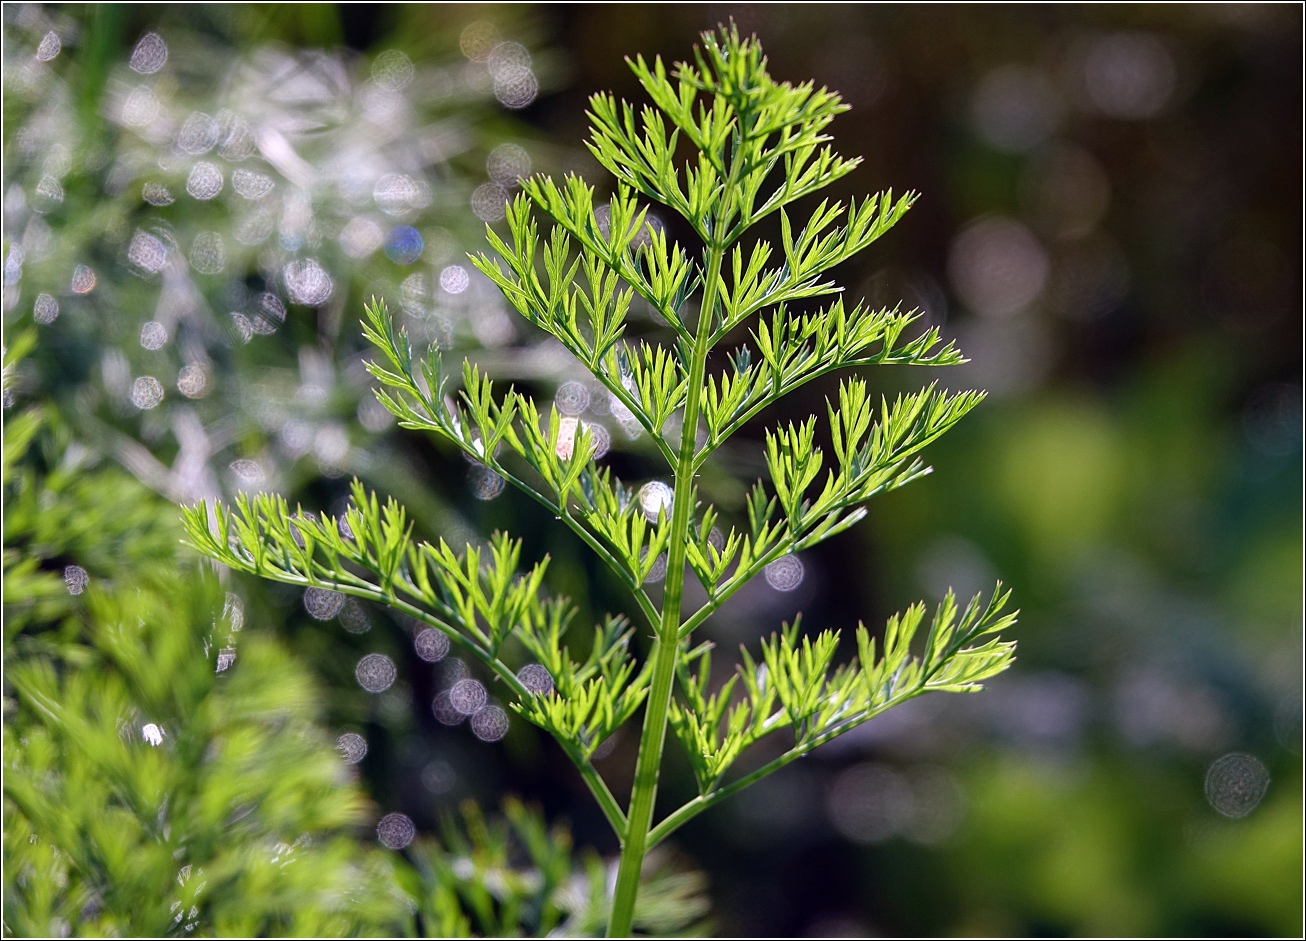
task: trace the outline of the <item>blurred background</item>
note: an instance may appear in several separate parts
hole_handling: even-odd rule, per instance
[[[422,536],[465,542],[504,527],[553,557],[552,582],[595,620],[624,601],[579,544],[527,501],[432,442],[399,430],[371,397],[358,321],[365,299],[384,296],[417,338],[457,350],[606,430],[617,474],[634,482],[656,474],[656,462],[570,359],[515,317],[467,262],[524,174],[578,172],[602,194],[613,184],[584,150],[586,96],[600,89],[641,98],[623,56],[686,58],[698,33],[730,18],[762,39],[775,78],[829,85],[853,108],[830,128],[839,152],[866,158],[835,195],[915,190],[922,198],[890,235],[836,273],[853,297],[918,308],[972,359],[953,371],[874,370],[866,378],[885,395],[939,381],[989,390],[989,400],[927,453],[935,474],[872,503],[869,522],[747,586],[704,632],[729,651],[803,612],[806,627],[873,625],[915,600],[979,592],[1001,577],[1022,609],[1017,666],[980,696],[924,697],[865,725],[684,828],[674,850],[709,876],[716,931],[732,935],[1299,935],[1302,930],[1302,8],[1289,5],[906,7],[847,5],[4,5],[4,326],[38,335],[4,405],[57,408],[82,449],[125,468],[158,495],[158,505],[271,488],[308,509],[339,513],[352,477],[407,504]],[[470,667],[413,644],[411,625],[354,602],[327,610],[280,586],[232,578],[247,629],[275,633],[326,686],[332,732],[374,803],[429,828],[442,807],[516,793],[571,821],[578,842],[613,852],[606,826],[562,754],[516,718],[504,734],[430,707]],[[730,481],[761,472],[761,427],[822,410],[834,379],[812,384],[743,434],[705,490],[728,511],[741,497]],[[599,765],[619,793],[629,784],[636,734],[624,729]],[[76,586],[115,578],[113,558],[50,560]],[[686,764],[669,760],[666,805],[693,790]],[[390,683],[367,682],[357,663],[378,653],[395,666]]]

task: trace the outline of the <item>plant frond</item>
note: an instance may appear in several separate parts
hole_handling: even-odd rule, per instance
[[[700,798],[713,803],[906,700],[930,691],[971,692],[981,689],[983,682],[1008,668],[1014,660],[1014,642],[1000,640],[997,635],[1015,625],[1017,612],[1004,612],[1011,593],[999,583],[987,602],[978,594],[960,611],[951,589],[936,610],[919,655],[911,651],[924,620],[925,606],[919,603],[888,619],[880,646],[863,625],[856,630],[857,654],[853,660],[830,671],[839,643],[839,631],[825,630],[814,636],[800,634],[799,620],[763,641],[760,663],[742,648],[737,675],[713,693],[708,693],[709,653],[701,651],[697,674],[690,672],[690,658],[682,658],[679,684],[683,699],[675,703],[671,716],[672,731],[685,749],[700,787]],[[794,744],[783,755],[738,781],[722,786],[722,777],[741,753],[766,735],[791,728]],[[733,706],[729,705],[738,683],[746,695]]]

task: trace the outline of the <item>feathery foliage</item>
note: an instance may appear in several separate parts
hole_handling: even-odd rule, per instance
[[[404,509],[354,486],[354,503],[341,519],[299,513],[275,496],[240,497],[235,507],[198,505],[185,512],[190,542],[232,568],[303,586],[319,586],[386,603],[439,630],[494,672],[520,715],[551,733],[574,761],[623,845],[608,932],[625,936],[630,930],[645,853],[699,812],[882,711],[926,691],[971,691],[1011,663],[1014,645],[996,636],[1015,621],[1002,588],[962,605],[949,593],[926,627],[922,604],[890,620],[880,641],[859,625],[853,661],[831,669],[841,638],[835,629],[807,637],[794,623],[742,657],[736,677],[710,690],[710,644],[693,645],[692,633],[768,563],[831,538],[863,518],[867,500],[928,473],[918,454],[980,402],[983,394],[930,388],[875,405],[862,378],[845,378],[827,409],[831,455],[818,446],[818,417],[766,431],[768,479],[752,488],[744,515],[717,536],[718,510],[700,502],[694,477],[714,452],[761,411],[806,383],[833,371],[875,365],[947,366],[964,360],[933,328],[911,336],[918,313],[845,304],[829,270],[871,245],[901,218],[916,197],[881,193],[859,201],[824,200],[808,213],[794,206],[858,166],[832,151],[825,129],[846,107],[833,91],[772,80],[757,40],[742,38],[733,27],[705,35],[690,64],[630,63],[652,104],[638,108],[602,93],[591,98],[589,151],[618,181],[604,212],[582,179],[531,178],[507,209],[504,235],[486,227],[492,254],[472,259],[521,314],[575,356],[647,433],[672,476],[672,499],[651,509],[595,459],[591,431],[463,363],[457,395],[435,347],[417,357],[382,303],[370,305],[362,328],[380,355],[368,368],[381,385],[376,395],[404,427],[439,435],[549,509],[602,559],[626,587],[655,638],[651,654],[637,661],[626,619],[614,617],[596,628],[588,657],[577,662],[563,642],[575,616],[567,600],[544,593],[547,558],[520,571],[520,543],[499,532],[486,550],[415,542]],[[596,746],[644,706],[633,794],[623,810],[591,762]],[[701,793],[654,825],[654,804],[667,725],[689,755]],[[647,303],[674,338],[667,346],[626,335],[634,296]],[[791,747],[772,762],[731,780],[734,764],[759,738],[786,735]],[[650,200],[681,215],[700,244],[682,245],[647,220]],[[706,374],[712,348],[746,328],[748,335],[720,376]],[[695,611],[681,611],[686,568],[702,583],[709,600]],[[651,569],[665,555],[666,577],[660,605],[643,588]],[[756,222],[777,215],[779,244],[746,238]],[[536,213],[553,220],[542,236]]]
[[[282,649],[257,633],[240,639],[238,661],[219,674],[214,665],[230,654],[207,641],[201,629],[223,605],[216,583],[159,573],[118,592],[91,587],[84,593],[88,644],[63,644],[59,655],[28,655],[8,664],[5,676],[17,699],[18,713],[5,742],[5,913],[7,930],[21,935],[94,934],[164,935],[195,930],[224,936],[390,934],[408,920],[403,898],[393,891],[384,854],[357,846],[349,831],[366,820],[365,798],[343,778],[346,769],[317,721],[311,677]]]
[[[345,767],[320,724],[314,680],[278,644],[254,631],[243,632],[240,599],[225,594],[215,579],[176,566],[179,528],[167,503],[115,468],[98,466],[91,450],[70,437],[57,412],[32,408],[7,421],[3,466],[5,507],[4,606],[4,887],[5,933],[18,935],[211,933],[241,935],[324,933],[392,934],[410,921],[406,900],[396,892],[385,854],[357,845],[352,831],[369,817],[366,799],[345,777]]]

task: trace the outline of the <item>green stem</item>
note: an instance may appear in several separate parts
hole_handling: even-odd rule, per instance
[[[636,897],[655,803],[668,712],[678,652],[687,537],[694,498],[693,473],[700,398],[705,373],[711,327],[724,248],[713,245],[709,250],[705,289],[689,371],[680,450],[676,469],[671,530],[661,623],[654,651],[654,670],[647,702],[633,787],[608,932],[608,937],[625,937],[631,934]]]
[[[604,780],[588,759],[568,748],[562,740],[558,739],[573,762],[601,808],[618,839],[624,839],[627,825],[626,816]]]
[[[687,540],[694,507],[697,427],[707,358],[711,349],[721,267],[729,242],[719,237],[706,239],[707,255],[704,288],[687,381],[680,449],[675,474],[673,507],[661,625],[654,651],[654,672],[648,698],[621,856],[608,929],[608,937],[628,937],[630,933],[656,797],[667,720],[681,638],[681,609]],[[718,205],[715,232],[724,232],[734,207],[732,202],[740,168],[744,134],[742,125],[736,128],[730,171]]]

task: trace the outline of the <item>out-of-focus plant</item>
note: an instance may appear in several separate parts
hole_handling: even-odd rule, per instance
[[[698,503],[696,477],[713,452],[759,412],[813,378],[843,368],[883,364],[952,365],[963,359],[933,331],[902,341],[916,314],[834,304],[802,316],[791,305],[839,291],[825,273],[878,239],[913,201],[884,193],[850,205],[824,200],[804,224],[795,225],[784,207],[829,185],[858,165],[826,147],[825,127],[845,106],[828,90],[772,81],[758,43],[731,28],[712,34],[671,79],[661,61],[631,63],[654,106],[639,111],[602,93],[591,98],[592,153],[619,183],[603,212],[581,179],[531,178],[507,210],[508,241],[486,228],[503,265],[481,254],[472,261],[531,323],[550,334],[594,375],[618,408],[642,427],[672,472],[672,482],[650,481],[636,493],[595,463],[596,434],[555,406],[545,419],[534,401],[513,389],[497,397],[490,379],[465,362],[460,406],[448,398],[437,346],[418,361],[382,302],[370,305],[364,331],[384,357],[368,369],[386,388],[377,397],[407,427],[434,432],[544,505],[586,542],[627,586],[656,643],[641,667],[631,653],[629,622],[612,616],[596,629],[587,657],[577,662],[562,641],[575,612],[565,598],[541,596],[547,559],[518,575],[522,545],[501,532],[484,548],[413,542],[405,510],[354,485],[354,503],[338,518],[295,513],[279,496],[239,497],[236,509],[201,502],[184,514],[191,544],[231,567],[297,585],[384,602],[421,621],[488,666],[522,716],[550,732],[577,766],[623,846],[608,932],[621,937],[631,933],[641,872],[647,852],[703,810],[893,706],[930,690],[969,691],[1010,665],[1014,645],[992,636],[1013,623],[1002,588],[959,609],[951,592],[935,612],[918,657],[910,649],[926,612],[921,604],[889,620],[880,650],[864,626],[857,631],[857,660],[830,672],[840,633],[800,637],[797,622],[763,644],[760,661],[745,651],[736,677],[712,691],[709,644],[691,647],[693,631],[764,567],[846,530],[865,516],[864,501],[926,473],[916,454],[977,404],[983,395],[928,389],[874,409],[863,380],[845,381],[828,411],[836,465],[825,469],[814,418],[766,434],[766,457],[773,493],[757,482],[739,529],[717,530],[718,510]],[[632,797],[623,810],[592,762],[596,748],[643,706],[645,711]],[[667,724],[690,758],[700,794],[652,825]],[[506,727],[506,714],[469,678],[450,689],[448,706],[488,732]],[[622,340],[634,296],[651,306],[676,339],[668,346]],[[726,773],[750,746],[776,731],[792,736],[792,747],[773,760],[727,784]],[[703,246],[698,258],[649,220],[641,195],[682,215]],[[756,315],[751,344],[739,347],[721,376],[707,376],[708,354]],[[701,609],[681,617],[687,565],[708,594]],[[745,243],[750,228],[778,211],[782,241]],[[532,202],[557,222],[541,249]],[[643,587],[665,574],[660,607]],[[698,154],[684,167],[675,159],[681,139]]]
[[[370,453],[392,419],[368,394],[353,332],[341,336],[342,311],[370,293],[393,298],[414,332],[430,339],[496,346],[515,338],[494,286],[462,264],[458,246],[477,236],[482,219],[502,218],[504,202],[533,162],[507,112],[531,103],[550,74],[525,46],[481,20],[451,32],[432,61],[414,62],[398,47],[363,56],[228,39],[216,19],[160,17],[118,60],[120,10],[79,17],[33,3],[5,7],[5,309],[7,321],[32,318],[42,340],[20,376],[25,389],[57,400],[87,441],[113,455],[147,485],[177,501],[253,487],[293,488],[320,475],[377,472],[394,479],[397,465]]]
[[[32,408],[7,422],[4,458],[5,547],[4,566],[4,886],[6,934],[120,933],[163,935],[183,929],[225,934],[394,932],[409,914],[387,874],[387,859],[357,844],[349,830],[366,819],[366,803],[317,722],[316,692],[309,674],[272,640],[253,631],[242,635],[243,607],[213,579],[176,570],[178,526],[168,505],[116,468],[88,468],[77,460],[88,450],[40,426],[58,427],[58,416]]]
[[[400,883],[412,898],[419,899],[418,915],[425,935],[437,937],[503,937],[525,933],[531,936],[592,936],[604,929],[611,905],[610,883],[614,872],[591,851],[580,862],[573,858],[571,835],[561,826],[547,827],[535,811],[515,800],[507,800],[501,820],[487,821],[476,803],[464,802],[460,819],[448,814],[440,826],[443,844],[428,840],[415,841],[410,852],[414,868],[402,870]],[[634,925],[651,936],[701,932],[699,921],[709,909],[702,874],[676,869],[655,858],[645,874]]]
[[[1047,625],[1046,641],[1022,659],[1026,673],[1008,676],[980,712],[942,709],[878,731],[861,745],[876,755],[942,759],[957,746],[959,724],[990,746],[953,765],[968,801],[936,866],[955,880],[957,908],[940,916],[934,930],[962,933],[1177,934],[1295,935],[1301,932],[1300,641],[1301,564],[1299,431],[1272,413],[1271,442],[1253,438],[1255,411],[1235,425],[1212,389],[1226,378],[1207,365],[1222,358],[1215,349],[1195,344],[1145,362],[1110,403],[1059,390],[987,411],[977,440],[946,443],[939,465],[970,466],[980,452],[995,456],[990,471],[964,488],[947,488],[942,472],[909,493],[876,521],[892,547],[893,580],[910,580],[916,559],[924,576],[1000,565],[1040,600],[1025,606],[1024,624]],[[867,829],[850,837],[868,844],[867,884],[903,850],[888,843],[893,834]],[[919,537],[956,520],[958,534],[931,545]],[[906,906],[883,904],[880,919],[915,919]],[[1176,503],[1193,511],[1178,533],[1172,520]],[[844,813],[857,814],[854,796],[840,795]],[[991,524],[997,518],[1015,523],[1014,532]]]
[[[135,580],[114,593],[90,586],[73,621],[84,621],[88,643],[63,643],[56,652],[7,657],[6,684],[14,701],[5,739],[5,916],[7,932],[29,935],[124,933],[162,936],[183,927],[221,935],[393,933],[407,915],[402,898],[390,888],[385,857],[356,843],[347,829],[364,820],[363,794],[346,783],[345,768],[316,724],[311,681],[301,666],[265,636],[242,637],[236,665],[227,640],[203,638],[223,597],[213,581],[158,575]]]

